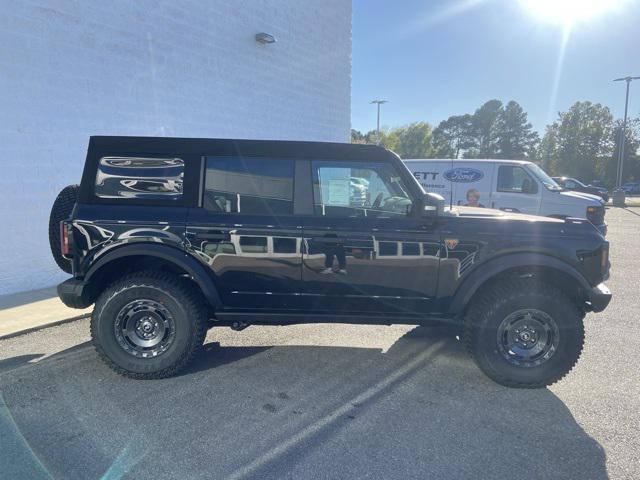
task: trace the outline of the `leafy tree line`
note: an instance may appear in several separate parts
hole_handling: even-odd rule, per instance
[[[547,126],[542,139],[528,121],[527,114],[517,102],[511,101],[506,104],[494,99],[485,103],[472,114],[456,115],[442,121],[435,129],[425,122],[416,122],[405,126],[381,130],[379,143],[397,153],[403,158],[475,158],[524,159],[538,162],[549,174],[572,176],[587,182],[600,178],[610,187],[615,185],[618,152],[622,121],[614,119],[608,107],[590,102],[576,102],[567,112],[559,112],[557,120]],[[626,133],[624,177],[626,181],[640,179],[640,118],[628,120]],[[356,130],[351,130],[352,143],[377,143],[376,132],[371,131],[364,134]]]

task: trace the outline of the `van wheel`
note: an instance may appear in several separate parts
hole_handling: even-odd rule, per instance
[[[583,312],[562,292],[552,286],[533,279],[511,279],[507,282],[501,282],[480,293],[480,297],[474,300],[464,318],[464,336],[466,348],[481,370],[489,377],[501,385],[520,388],[540,388],[557,382],[572,369],[581,354],[584,342]]]
[[[72,273],[71,262],[62,256],[60,240],[60,222],[68,218],[70,215],[77,200],[79,192],[79,185],[69,185],[61,190],[54,202],[50,213],[49,224],[49,240],[51,252],[56,263],[63,271],[70,274]]]
[[[207,328],[207,313],[204,301],[198,292],[184,279],[159,271],[144,271],[129,275],[114,283],[101,294],[96,303],[91,320],[91,330],[92,342],[103,361],[119,374],[138,379],[164,378],[175,375],[189,364],[203,344]]]

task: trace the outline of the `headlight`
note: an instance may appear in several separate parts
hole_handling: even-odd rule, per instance
[[[592,224],[596,225],[601,225],[604,221],[604,206],[588,206],[586,210],[586,217]]]

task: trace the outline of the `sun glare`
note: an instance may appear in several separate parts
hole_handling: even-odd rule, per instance
[[[619,9],[628,1],[626,0],[520,0],[523,5],[534,15],[542,20],[553,23],[565,25],[570,25],[577,22],[591,19],[605,13]]]

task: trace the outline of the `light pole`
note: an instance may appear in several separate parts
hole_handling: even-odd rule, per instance
[[[377,118],[376,139],[376,143],[379,144],[380,142],[380,105],[389,102],[386,100],[377,99],[370,102],[370,104],[377,104]]]
[[[625,139],[627,116],[628,111],[629,89],[631,81],[640,79],[640,77],[632,77],[628,76],[626,77],[618,78],[613,80],[614,82],[619,81],[626,81],[626,89],[625,106],[623,123],[619,148],[619,155],[618,159],[617,170],[616,187],[620,188],[623,180],[623,167],[624,155]]]

